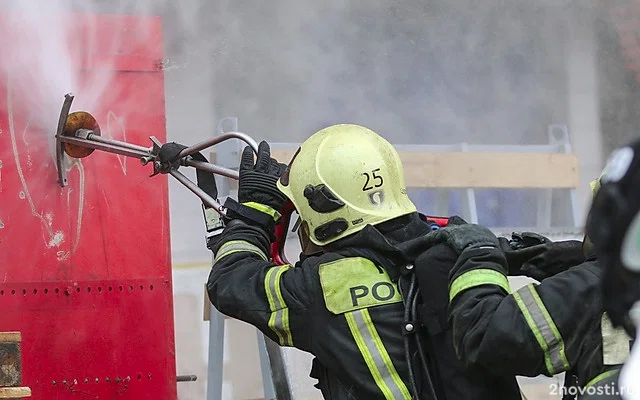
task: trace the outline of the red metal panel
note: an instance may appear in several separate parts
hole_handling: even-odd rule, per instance
[[[23,385],[32,387],[33,399],[117,398],[122,399],[176,399],[176,383],[167,181],[166,176],[148,177],[152,169],[133,159],[96,151],[89,157],[68,163],[68,187],[58,187],[53,147],[53,137],[64,92],[51,99],[35,96],[39,79],[14,71],[0,76],[0,331],[22,331]],[[160,64],[162,44],[160,19],[148,17],[72,15],[73,24],[57,23],[57,27],[72,26],[78,31],[68,38],[74,50],[71,66],[84,85],[73,89],[76,97],[73,112],[81,105],[96,117],[104,135],[150,147],[149,135],[165,142],[164,83]],[[0,21],[0,43],[13,43],[8,52],[26,50],[19,38],[24,32],[9,31]],[[97,78],[103,79],[99,97],[94,90]],[[88,38],[101,38],[90,48]],[[38,118],[41,112],[51,114],[48,119]]]
[[[77,399],[80,391],[89,398],[112,399],[117,393],[121,399],[175,399],[175,374],[172,380],[168,373],[174,369],[173,341],[165,327],[173,325],[172,313],[162,312],[171,309],[170,281],[160,279],[134,280],[74,281],[48,283],[2,284],[0,291],[0,303],[3,309],[2,326],[23,332],[22,353],[24,385],[32,387],[33,399]]]

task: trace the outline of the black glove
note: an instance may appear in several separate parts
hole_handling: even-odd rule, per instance
[[[286,168],[285,164],[279,163],[274,159],[270,157],[270,148],[267,142],[263,141],[259,144],[257,159],[254,165],[253,158],[253,151],[250,146],[245,147],[242,155],[239,173],[239,178],[238,201],[241,203],[256,203],[267,206],[276,211],[280,211],[283,207],[287,200],[286,196],[277,188],[276,183]]]
[[[539,281],[555,275],[583,262],[585,258],[582,249],[582,242],[574,240],[554,242],[544,236],[530,232],[513,233],[511,242],[505,238],[499,238],[500,246],[505,253],[509,266],[509,275],[527,276]]]
[[[248,146],[244,149],[241,160],[239,176],[238,202],[228,197],[224,205],[227,210],[225,220],[240,219],[251,225],[259,226],[269,235],[272,242],[276,240],[274,230],[276,224],[280,222],[282,216],[280,212],[288,199],[277,187],[277,181],[286,168],[286,164],[280,164],[274,159],[270,157],[270,149],[267,142],[263,141],[259,144],[257,158],[254,165],[252,148]]]
[[[521,270],[523,274],[539,281],[555,275],[581,263],[586,260],[582,251],[582,242],[576,240],[555,242],[543,245],[544,251],[532,258],[522,265]]]
[[[512,232],[512,239],[510,245],[511,249],[516,250],[520,249],[529,248],[537,245],[544,244],[552,243],[552,241],[546,237],[542,235],[532,232]]]
[[[468,249],[485,247],[496,248],[501,248],[498,239],[492,231],[483,226],[475,224],[462,224],[460,225],[450,225],[431,232],[427,234],[425,239],[429,245],[433,245],[441,243],[446,243],[455,251],[459,254]]]

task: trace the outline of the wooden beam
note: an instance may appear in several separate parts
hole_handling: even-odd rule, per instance
[[[0,399],[18,399],[27,397],[31,397],[32,393],[30,387],[11,387],[1,388],[0,386]]]
[[[405,166],[405,176],[408,187],[435,188],[574,188],[579,186],[578,159],[574,154],[536,154],[496,153],[466,153],[462,152],[436,153],[413,152],[400,154]]]
[[[410,188],[447,188],[451,189],[472,188],[577,188],[579,184],[579,165],[577,156],[573,154],[513,153],[456,152],[400,151],[400,156],[404,166],[406,185]],[[271,155],[281,162],[288,163],[297,149],[290,150],[274,150]]]
[[[0,332],[0,343],[17,343],[21,342],[21,332]]]

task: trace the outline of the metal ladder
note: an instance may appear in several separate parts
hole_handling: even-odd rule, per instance
[[[265,400],[292,400],[292,396],[282,351],[279,345],[264,335],[256,329]],[[209,312],[209,346],[206,400],[222,400],[223,368],[225,320],[228,318],[211,305]],[[226,141],[216,145],[216,164],[231,169],[237,169],[242,149],[240,141]],[[222,176],[216,176],[219,197],[223,198],[230,195],[232,190],[230,179]],[[225,117],[220,120],[217,127],[217,134],[221,135],[226,132],[224,128],[225,123],[231,122],[232,130],[238,132],[238,119],[234,117]],[[205,293],[205,301],[209,301],[208,297]]]

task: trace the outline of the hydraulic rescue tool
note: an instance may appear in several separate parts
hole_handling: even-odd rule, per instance
[[[255,140],[245,133],[237,132],[229,132],[188,147],[173,143],[160,143],[157,138],[151,136],[152,147],[147,147],[108,138],[102,137],[100,127],[95,118],[86,111],[69,112],[75,95],[68,93],[65,97],[58,123],[56,135],[56,158],[58,174],[58,183],[64,188],[67,184],[66,170],[64,163],[65,155],[74,158],[84,158],[98,150],[139,159],[143,165],[152,164],[153,172],[150,176],[161,174],[170,174],[202,200],[207,232],[207,239],[220,233],[224,227],[223,218],[228,210],[217,200],[218,192],[214,176],[215,174],[238,180],[239,176],[238,171],[210,163],[200,152],[217,144],[230,139],[238,139],[243,141],[257,153],[258,145]],[[284,253],[284,247],[291,216],[294,211],[293,205],[289,203],[281,210],[282,220],[276,227],[276,241],[272,244],[271,253],[273,261],[278,264],[288,263]],[[180,166],[196,168],[197,184],[178,170]]]

